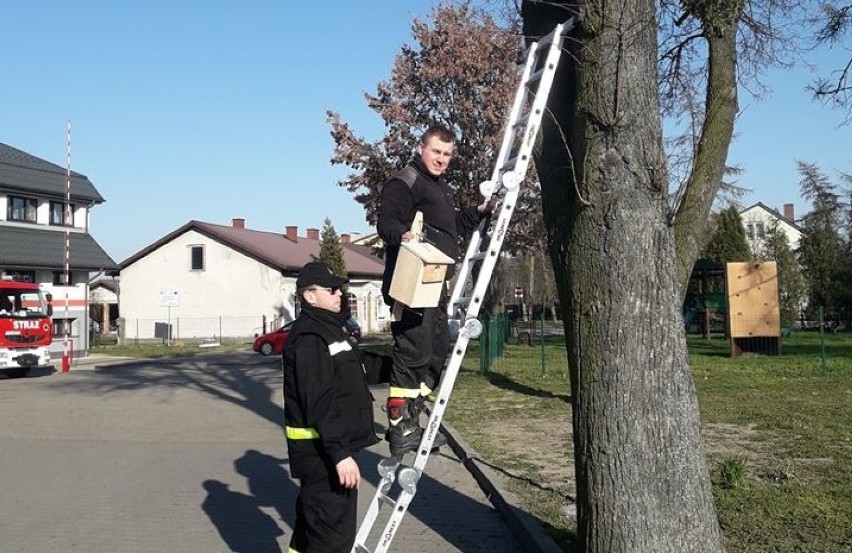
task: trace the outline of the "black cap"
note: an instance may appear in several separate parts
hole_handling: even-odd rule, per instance
[[[331,271],[326,263],[319,261],[317,262],[308,262],[300,271],[296,284],[298,289],[303,289],[313,285],[325,287],[338,287],[350,281],[347,279],[334,275]]]

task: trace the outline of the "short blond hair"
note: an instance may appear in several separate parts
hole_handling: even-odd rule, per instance
[[[427,128],[427,129],[423,134],[420,143],[425,146],[431,137],[437,137],[442,142],[455,143],[455,137],[451,131],[444,126],[439,124],[434,124]]]

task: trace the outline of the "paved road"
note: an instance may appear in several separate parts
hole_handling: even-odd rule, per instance
[[[281,380],[278,359],[266,359],[249,352],[164,361],[94,366],[80,365],[67,374],[44,373],[21,379],[0,381],[0,552],[37,553],[223,552],[266,553],[286,552],[294,515],[292,507],[297,487],[289,477],[282,433]],[[508,552],[524,550],[499,513],[493,508],[467,470],[450,451],[431,457],[417,495],[391,549],[394,553],[459,552]],[[360,460],[369,485],[362,487],[360,513],[364,512],[378,480],[374,467],[387,448],[384,442],[365,452]],[[384,421],[379,407],[385,391],[376,389],[377,424]]]

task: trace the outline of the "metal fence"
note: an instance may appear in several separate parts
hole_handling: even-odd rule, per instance
[[[118,342],[130,344],[155,340],[170,341],[184,340],[199,341],[230,339],[253,339],[255,335],[277,329],[276,321],[265,316],[235,317],[218,316],[214,317],[182,317],[147,319],[135,318],[119,319]]]
[[[526,321],[518,321],[504,315],[500,315],[493,319],[483,320],[483,331],[479,338],[479,374],[487,374],[496,360],[504,356],[506,345],[511,343],[529,347],[523,349],[523,358],[528,359],[532,356],[536,357],[540,363],[542,375],[546,375],[548,370],[548,364],[546,352],[548,346],[555,345],[564,350],[564,332],[560,321],[549,321],[542,310],[537,318]],[[561,359],[557,362],[560,370],[564,369],[565,361]]]
[[[498,315],[496,318],[483,320],[483,330],[479,337],[479,358],[480,356],[479,371],[481,375],[487,373],[493,361],[504,354],[505,346],[512,334],[512,324],[509,318],[504,315]]]

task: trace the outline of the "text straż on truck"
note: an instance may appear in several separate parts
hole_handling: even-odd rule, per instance
[[[53,335],[52,318],[53,311],[51,294],[43,292],[37,283],[20,281],[8,276],[1,276],[0,281],[0,372],[9,377],[22,377],[27,375],[33,367],[50,365],[50,347]]]

